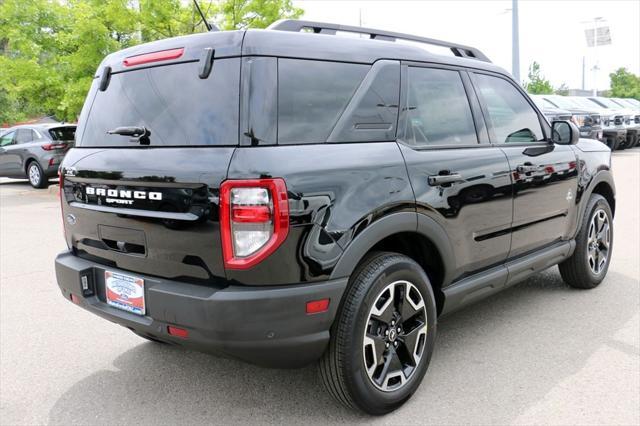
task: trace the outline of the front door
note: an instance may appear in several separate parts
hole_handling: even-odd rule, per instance
[[[514,257],[559,240],[567,239],[574,217],[574,211],[578,173],[575,154],[571,146],[557,145],[550,142],[543,129],[546,124],[521,91],[509,80],[500,76],[478,73],[473,73],[473,81],[481,102],[492,142],[496,146],[500,147],[507,157],[512,180],[513,204],[512,239],[509,257]]]
[[[16,138],[16,132],[12,131],[0,137],[0,176],[15,176],[19,171],[19,158],[14,151],[17,149]]]
[[[509,229],[512,221],[512,192],[508,161],[500,148],[489,145],[477,100],[473,94],[467,73],[456,69],[411,65],[403,67],[403,77],[402,114],[399,129],[399,145],[406,162],[410,179],[415,195],[419,214],[427,215],[441,225],[452,244],[456,269],[452,275],[453,280],[478,270],[502,263],[507,257],[510,245]]]

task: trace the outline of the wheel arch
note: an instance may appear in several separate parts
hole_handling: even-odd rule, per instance
[[[359,234],[345,249],[330,278],[340,278],[350,276],[361,262],[372,252],[381,251],[396,252],[410,257],[422,267],[429,278],[433,289],[439,314],[444,304],[444,294],[442,290],[443,285],[450,281],[450,275],[454,269],[453,262],[453,250],[444,230],[433,218],[412,212],[404,212],[391,214],[376,221]]]
[[[26,176],[27,175],[28,177],[28,168],[31,163],[35,161],[36,162],[39,164],[38,159],[32,156],[30,156],[26,158],[24,164],[24,170],[23,170]]]
[[[602,170],[596,174],[587,187],[581,200],[580,211],[580,221],[583,218],[588,201],[592,194],[598,194],[604,197],[609,204],[613,215],[615,216],[616,203],[615,198],[615,185],[612,173],[608,170]]]

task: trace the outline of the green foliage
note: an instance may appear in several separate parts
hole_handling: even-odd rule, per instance
[[[265,28],[276,20],[288,18],[294,19],[302,16],[303,10],[293,6],[291,0],[222,0],[220,9],[221,15],[220,25],[222,30],[253,28]]]
[[[61,120],[72,121],[77,119],[97,67],[104,57],[112,52],[138,44],[164,38],[207,31],[191,0],[0,0],[0,123],[11,123],[39,116],[54,116]],[[293,7],[290,0],[198,0],[206,16],[225,29],[264,28],[277,19],[299,17],[302,13],[301,9]]]
[[[552,94],[554,91],[554,89],[550,82],[544,78],[541,74],[540,69],[540,65],[534,61],[529,68],[528,77],[529,81],[522,84],[527,92],[533,94]]]
[[[610,96],[614,97],[629,98],[634,98],[640,101],[640,76],[634,74],[630,72],[625,68],[620,68],[610,75],[610,84],[611,88],[610,92]]]

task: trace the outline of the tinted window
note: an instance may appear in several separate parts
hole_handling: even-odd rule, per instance
[[[530,142],[543,140],[544,136],[537,114],[521,93],[510,83],[504,79],[481,74],[476,75],[478,88],[488,110],[489,117],[485,117],[495,136],[495,141],[499,143],[510,142]]]
[[[107,135],[107,131],[124,126],[146,127],[151,133],[151,146],[158,145],[238,145],[239,83],[239,58],[215,60],[210,76],[206,80],[198,77],[198,62],[163,66],[113,74],[106,92],[97,91],[79,146],[131,146],[129,136]]]
[[[16,143],[20,144],[21,143],[25,143],[32,142],[34,138],[33,137],[33,132],[29,129],[18,129],[16,133]]]
[[[399,61],[381,60],[374,63],[348,104],[328,138],[328,142],[390,141],[395,139],[400,87],[400,66]]]
[[[438,69],[410,67],[408,71],[408,104],[405,109],[407,113],[404,140],[409,143],[420,145],[476,144],[478,143],[470,106],[460,74],[456,71]]]
[[[370,67],[366,65],[300,60],[278,59],[278,143],[282,144],[293,143],[320,143],[326,141],[333,128]]]
[[[11,131],[13,132],[10,132],[1,136],[0,139],[0,146],[5,146],[9,145],[13,143],[13,139],[15,134],[15,131]]]
[[[62,127],[58,128],[49,129],[49,134],[54,141],[70,141],[74,140],[76,128],[74,127]]]

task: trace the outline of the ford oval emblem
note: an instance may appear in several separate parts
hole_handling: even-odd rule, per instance
[[[75,225],[77,220],[75,216],[76,215],[71,214],[67,214],[66,217],[67,223],[70,225]]]

